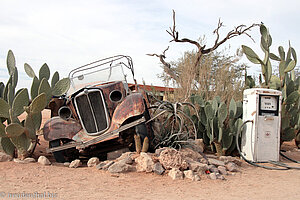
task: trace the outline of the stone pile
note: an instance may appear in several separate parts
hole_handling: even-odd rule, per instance
[[[239,158],[228,156],[217,157],[209,154],[205,159],[201,154],[194,150],[187,148],[179,150],[165,147],[156,150],[155,153],[143,153],[138,154],[135,152],[130,152],[120,153],[118,157],[113,160],[108,160],[100,162],[97,157],[90,158],[86,165],[89,167],[95,167],[96,169],[108,171],[113,174],[131,172],[135,171],[138,172],[155,173],[159,175],[169,175],[173,180],[188,179],[195,181],[200,181],[201,177],[206,176],[212,180],[218,179],[225,180],[225,176],[239,171],[242,162]],[[19,163],[27,163],[36,162],[35,158],[27,158],[23,160],[15,159],[3,153],[0,153],[0,161],[12,161]],[[64,163],[63,165],[70,168],[77,168],[82,166],[81,160],[77,159],[69,163]],[[44,156],[40,156],[37,161],[39,164],[46,165],[51,165],[51,162]],[[115,152],[111,157],[116,156]]]
[[[155,153],[143,153],[137,154],[133,152],[129,152],[123,153],[120,157],[115,160],[109,160],[101,162],[95,167],[100,170],[105,170],[111,173],[122,173],[135,171],[139,172],[154,173],[161,175],[166,174],[172,178],[173,180],[188,179],[195,181],[200,181],[202,175],[214,180],[217,179],[225,180],[225,176],[233,172],[239,171],[239,167],[242,163],[239,158],[228,156],[222,156],[219,158],[212,156],[207,159],[204,159],[201,154],[188,148],[178,150],[171,148],[160,148],[162,149],[157,149]]]

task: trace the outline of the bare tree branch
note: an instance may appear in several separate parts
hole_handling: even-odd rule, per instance
[[[250,26],[243,25],[243,24],[236,27],[232,30],[228,32],[226,36],[222,39],[220,39],[220,29],[224,26],[220,19],[219,19],[217,27],[213,32],[216,36],[216,38],[213,44],[210,48],[206,48],[206,45],[201,45],[198,41],[185,38],[180,39],[179,37],[179,33],[176,29],[176,21],[175,12],[173,9],[173,26],[168,28],[170,29],[165,31],[173,38],[170,42],[172,42],[189,43],[195,45],[197,48],[196,56],[196,60],[192,67],[192,72],[193,70],[195,75],[196,74],[196,70],[198,67],[200,63],[201,59],[203,55],[208,54],[217,49],[217,48],[228,40],[232,38],[243,34],[247,36],[254,41],[253,39],[248,33],[253,27],[261,25],[259,24],[253,24]],[[175,70],[171,68],[171,64],[165,61],[166,56],[165,55],[166,51],[170,48],[168,46],[168,48],[164,50],[162,54],[146,54],[150,56],[154,56],[158,57],[163,65],[164,72],[167,74],[179,84],[180,84],[180,80]],[[188,89],[187,92],[189,91]]]
[[[210,47],[212,48],[203,49],[202,54],[206,54],[211,52],[218,48],[220,45],[224,43],[228,40],[234,37],[244,34],[250,38],[250,39],[254,41],[254,40],[247,32],[251,30],[251,28],[256,27],[254,26],[258,26],[261,24],[253,24],[250,26],[243,25],[243,24],[236,27],[234,29],[227,33],[227,34],[220,42],[219,39],[219,29],[223,26],[221,21],[219,20],[218,26],[217,29],[215,29],[213,33],[215,33],[217,36],[214,46]]]
[[[151,56],[155,56],[159,58],[161,63],[163,64],[163,68],[165,72],[166,73],[177,82],[178,82],[179,78],[178,77],[174,71],[171,67],[171,64],[165,61],[166,56],[165,55],[166,51],[169,49],[169,45],[163,52],[163,53],[159,55],[157,54],[147,54],[145,55]]]
[[[259,26],[261,24],[252,24],[252,25],[248,27],[245,25],[240,25],[236,27],[232,30],[228,32],[226,36],[221,40],[219,42],[220,36],[219,31],[222,26],[223,28],[223,22],[219,21],[221,20],[219,19],[217,28],[212,32],[217,35],[213,46],[207,49],[205,45],[201,46],[199,42],[186,38],[179,39],[179,34],[177,30],[176,31],[175,12],[173,9],[173,25],[172,29],[170,26],[170,31],[166,30],[171,37],[174,38],[169,42],[181,42],[190,43],[196,46],[197,48],[197,58],[194,66],[196,67],[199,65],[201,58],[204,54],[207,54],[213,51],[228,40],[234,37],[244,34],[254,41],[252,37],[247,33],[252,28],[256,26]]]
[[[173,27],[171,28],[170,26],[169,30],[170,28],[170,31],[166,30],[169,35],[173,38],[170,42],[174,41],[175,42],[186,42],[196,45],[199,50],[201,48],[200,44],[196,41],[185,38],[181,39],[178,39],[179,35],[178,31],[176,31],[175,18],[175,12],[173,9]]]

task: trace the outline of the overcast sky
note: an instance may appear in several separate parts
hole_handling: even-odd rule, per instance
[[[296,0],[251,0],[247,1],[237,0],[171,0],[125,0],[53,0],[49,1],[39,0],[0,0],[0,81],[6,81],[8,77],[6,66],[6,58],[9,48],[14,52],[19,70],[19,86],[27,86],[32,81],[25,75],[23,67],[25,62],[31,65],[37,74],[43,63],[47,63],[52,73],[59,71],[60,75],[66,77],[71,69],[102,58],[119,54],[130,55],[133,59],[137,79],[140,84],[144,78],[146,84],[163,85],[156,75],[162,72],[158,58],[146,56],[147,53],[161,53],[167,46],[171,45],[167,55],[168,60],[175,60],[182,55],[184,51],[193,49],[193,45],[170,44],[170,37],[165,30],[172,25],[172,9],[176,10],[176,18],[177,28],[181,37],[185,37],[196,40],[201,36],[205,35],[207,39],[207,46],[212,46],[215,37],[212,33],[216,27],[219,17],[225,26],[221,31],[223,35],[236,26],[242,24],[249,25],[263,22],[269,29],[273,39],[273,51],[277,54],[277,46],[282,45],[286,50],[289,40],[299,55],[300,44],[299,31],[300,17],[299,13],[300,1]],[[247,36],[240,36],[229,41],[226,46],[221,46],[220,50],[230,45],[233,53],[242,43],[259,50],[259,31],[257,27],[250,32],[257,43],[253,43]],[[256,72],[259,68],[252,67],[251,72]]]

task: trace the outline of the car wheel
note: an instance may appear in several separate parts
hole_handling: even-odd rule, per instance
[[[56,161],[56,162],[60,163],[64,163],[65,161],[64,154],[64,150],[60,151],[52,152],[53,155]],[[61,140],[59,139],[55,140],[49,142],[49,146],[50,148],[57,147],[61,145]]]
[[[79,158],[79,153],[77,149],[75,148],[71,148],[69,149],[53,152],[53,155],[56,161],[57,162],[59,163],[70,162],[78,158]],[[71,141],[67,139],[58,139],[49,142],[49,147],[57,147],[63,145],[61,144],[66,144]]]

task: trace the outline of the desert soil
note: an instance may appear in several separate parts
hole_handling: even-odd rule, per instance
[[[58,164],[54,164],[50,166],[44,166],[37,163],[21,164],[13,162],[0,162],[0,199],[27,199],[21,197],[30,194],[37,199],[73,199],[170,199],[252,199],[300,199],[300,170],[286,170],[280,171],[268,170],[251,166],[245,163],[241,166],[241,171],[230,175],[226,176],[226,180],[210,180],[202,174],[201,181],[197,182],[189,180],[178,180],[174,181],[166,175],[162,176],[150,173],[140,173],[134,172],[123,174],[113,175],[108,172],[86,167],[72,168],[68,168]],[[284,143],[282,148],[287,150],[287,155],[295,159],[300,160],[300,151],[297,150],[293,143]],[[45,153],[46,142],[41,139],[41,145],[38,146],[35,152],[35,159],[40,155],[44,155],[54,162],[53,157],[49,154]],[[298,166],[283,159],[283,162],[293,166]],[[49,117],[49,113],[44,113],[44,121]]]

